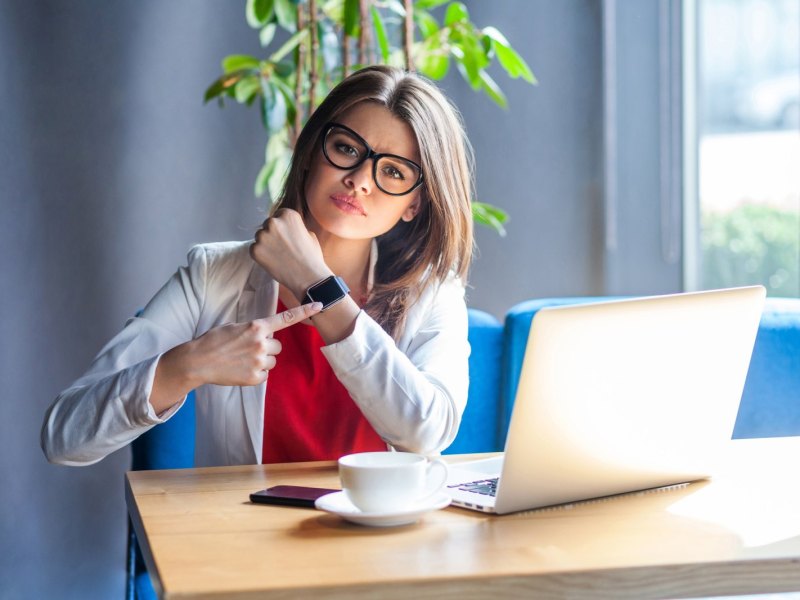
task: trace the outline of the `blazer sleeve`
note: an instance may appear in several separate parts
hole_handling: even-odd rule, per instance
[[[125,326],[98,354],[87,371],[71,385],[59,394],[46,412],[41,432],[41,446],[49,462],[66,465],[89,465],[97,462],[109,454],[123,447],[156,424],[164,422],[182,406],[184,399],[160,415],[156,415],[149,399],[159,358],[166,351],[194,337],[204,294],[207,261],[203,247],[197,246],[188,254],[188,266],[180,268],[147,305],[140,316],[130,319]]]
[[[426,306],[422,315],[402,339],[403,351],[375,321],[362,311],[357,318],[354,332],[343,340],[322,349],[337,376],[380,436],[397,449],[425,454],[436,454],[448,446],[456,436],[468,394],[468,359],[470,351],[468,340],[468,320],[463,287],[459,280],[452,278],[438,286],[430,303],[418,302],[417,306]]]

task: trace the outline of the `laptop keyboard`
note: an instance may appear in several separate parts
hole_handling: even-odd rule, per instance
[[[447,486],[450,488],[454,488],[462,491],[466,491],[493,497],[496,496],[497,485],[499,477],[492,478]]]

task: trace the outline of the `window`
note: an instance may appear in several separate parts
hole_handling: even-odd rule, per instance
[[[697,0],[686,7],[694,12],[694,25],[685,29],[687,35],[695,35],[688,59],[697,61],[692,83],[687,81],[686,93],[693,96],[697,135],[686,138],[697,146],[686,155],[696,160],[696,198],[694,230],[685,230],[687,237],[695,236],[694,252],[687,245],[687,288],[704,289],[762,283],[771,296],[800,297],[800,0]]]

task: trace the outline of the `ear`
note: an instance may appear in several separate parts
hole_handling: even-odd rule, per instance
[[[407,208],[404,212],[401,218],[404,222],[410,222],[416,217],[420,210],[421,202],[420,194],[418,193],[415,198]]]

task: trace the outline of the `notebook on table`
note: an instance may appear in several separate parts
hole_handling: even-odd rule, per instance
[[[765,297],[763,286],[740,288],[620,300],[590,304],[544,308],[537,312],[531,325],[504,452],[500,457],[451,466],[447,490],[455,505],[481,511],[503,514],[709,478],[731,439]]]

